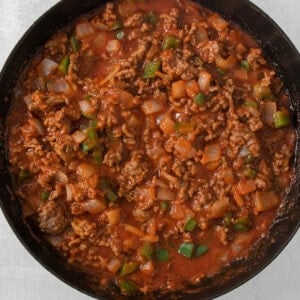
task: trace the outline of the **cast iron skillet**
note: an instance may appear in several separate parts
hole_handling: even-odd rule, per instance
[[[297,170],[296,179],[289,192],[269,235],[258,243],[254,248],[250,257],[236,262],[222,271],[219,275],[205,279],[198,287],[191,287],[184,292],[166,296],[158,294],[146,298],[148,299],[167,298],[174,296],[189,300],[211,299],[226,293],[250,279],[264,268],[279,254],[296,232],[300,224],[300,156],[299,152],[300,114],[300,57],[295,47],[281,29],[264,13],[249,1],[245,0],[197,0],[208,8],[219,13],[227,19],[235,22],[259,41],[265,53],[285,82],[285,86],[289,92],[294,113],[294,124],[298,132],[297,145],[294,160],[294,165]],[[48,270],[59,278],[73,287],[89,295],[99,299],[113,299],[110,293],[117,292],[116,287],[112,286],[109,291],[101,290],[96,279],[81,272],[66,264],[64,260],[46,243],[37,229],[29,224],[24,224],[19,203],[14,197],[11,181],[8,171],[8,167],[3,142],[2,141],[0,158],[0,203],[3,211],[10,225],[20,240],[30,253]],[[5,121],[9,106],[12,91],[20,74],[37,49],[43,45],[56,30],[83,14],[95,9],[106,1],[97,0],[62,0],[42,16],[25,34],[16,46],[7,61],[0,75],[0,141],[5,140]],[[189,295],[190,291],[197,292],[197,294]]]

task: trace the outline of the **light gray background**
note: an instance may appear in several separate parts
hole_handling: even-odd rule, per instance
[[[59,299],[85,300],[92,299],[78,292],[57,279],[36,262],[27,252],[14,235],[0,211],[0,300],[52,300]],[[300,299],[300,233],[298,233],[283,252],[270,266],[249,282],[225,296],[218,299],[222,300],[279,300],[284,299],[293,300]],[[13,47],[30,25],[58,0],[0,0],[0,70]],[[300,0],[252,0],[273,18],[287,33],[298,49],[300,49]]]

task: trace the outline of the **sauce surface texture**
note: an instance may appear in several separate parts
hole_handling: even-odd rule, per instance
[[[8,146],[11,171],[16,179],[16,191],[22,203],[25,218],[33,218],[50,243],[71,263],[85,271],[99,276],[99,284],[106,286],[112,281],[118,285],[122,293],[131,295],[136,292],[173,291],[184,289],[186,284],[197,284],[202,278],[218,273],[222,267],[239,258],[247,256],[252,245],[267,233],[293,177],[293,171],[290,161],[294,151],[295,131],[290,124],[289,101],[280,79],[264,57],[260,48],[254,40],[235,25],[193,2],[185,0],[151,0],[147,1],[125,1],[110,3],[93,14],[85,16],[55,34],[31,61],[19,82],[8,119]]]

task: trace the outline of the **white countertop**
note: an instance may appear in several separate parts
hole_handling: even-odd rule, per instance
[[[58,299],[86,300],[91,298],[73,289],[56,278],[35,261],[21,244],[13,233],[0,211],[0,299],[7,300],[53,300]],[[225,296],[218,298],[222,300],[280,300],[284,299],[293,300],[300,299],[300,233],[298,233],[286,248],[274,262],[252,280]],[[13,47],[30,25],[58,0],[0,0],[0,70]],[[298,49],[300,49],[300,0],[252,0],[279,24],[292,40]]]

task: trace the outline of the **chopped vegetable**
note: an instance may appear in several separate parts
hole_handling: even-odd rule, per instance
[[[250,193],[256,190],[256,185],[254,180],[250,179],[251,180],[245,180],[247,181],[242,180],[238,183],[237,187],[238,191],[241,195],[245,195]]]
[[[102,163],[103,157],[103,152],[102,148],[98,148],[96,149],[92,152],[92,156],[94,160],[94,162],[98,165],[100,165]]]
[[[114,274],[118,272],[122,265],[122,263],[116,258],[112,258],[108,263],[107,267],[110,272],[114,273]]]
[[[225,227],[230,227],[232,222],[232,217],[233,217],[231,212],[227,212],[229,213],[226,213],[223,219],[223,223]]]
[[[213,144],[209,145],[206,145],[204,149],[203,156],[202,155],[201,163],[204,165],[210,162],[216,161],[220,160],[222,154],[221,147],[218,145],[220,144]]]
[[[118,40],[122,40],[123,39],[125,35],[124,31],[120,30],[119,30],[117,31],[116,32],[116,37]]]
[[[70,38],[70,43],[71,47],[74,52],[78,52],[79,50],[79,42],[76,37],[74,33]]]
[[[84,179],[88,179],[90,178],[95,174],[96,170],[94,166],[90,164],[86,163],[82,163],[78,165],[77,170],[77,174]]]
[[[157,190],[157,198],[160,200],[164,200],[173,201],[175,198],[175,194],[171,190],[164,188],[159,187]]]
[[[186,84],[186,92],[188,96],[189,97],[193,99],[199,92],[199,86],[196,80],[193,79],[193,80],[188,81]]]
[[[232,55],[225,59],[221,56],[217,56],[215,62],[218,67],[223,70],[229,70],[235,65],[237,60],[235,56]]]
[[[101,178],[100,182],[100,186],[102,190],[112,189],[111,188],[111,183],[109,179],[107,178]]]
[[[195,245],[193,244],[195,243],[182,243],[179,248],[178,251],[179,254],[188,258],[192,258]]]
[[[84,210],[90,213],[91,214],[98,214],[102,212],[106,209],[106,204],[104,200],[100,199],[91,199],[84,201],[79,204],[84,208]]]
[[[58,65],[55,61],[51,60],[52,59],[44,58],[40,64],[39,64],[38,68],[42,76],[48,76],[52,73],[57,69]]]
[[[153,60],[155,61],[148,62],[145,64],[143,76],[144,79],[152,79],[156,77],[156,72],[159,71],[161,64],[162,63],[158,60]]]
[[[253,91],[255,95],[258,100],[263,100],[268,98],[272,96],[272,94],[271,90],[269,86],[265,86],[260,83],[256,83],[253,87]]]
[[[113,190],[111,181],[107,178],[101,178],[100,182],[100,186],[103,191],[105,192],[105,197],[111,202],[115,202],[117,200],[118,196]]]
[[[262,113],[262,118],[265,123],[271,126],[274,124],[274,116],[277,110],[277,106],[275,102],[269,101],[267,101],[264,105]]]
[[[180,99],[186,97],[186,82],[183,80],[178,80],[180,81],[173,82],[172,85],[172,94],[173,98],[178,99]]]
[[[191,60],[191,63],[196,66],[198,67],[203,66],[203,62],[200,58],[199,56],[193,56]]]
[[[215,13],[211,15],[207,20],[217,31],[221,31],[225,30],[228,26],[229,23],[222,18],[219,14]]]
[[[175,131],[181,133],[181,134],[185,134],[192,133],[194,130],[195,124],[191,122],[178,122],[176,123],[175,123],[174,127]]]
[[[90,101],[86,100],[83,100],[78,102],[79,106],[79,108],[82,114],[85,118],[89,118],[91,119],[95,117],[94,114],[94,109]]]
[[[121,280],[120,287],[121,291],[125,294],[131,294],[137,291],[137,287],[135,283],[132,281],[127,280],[123,280],[122,282]]]
[[[208,248],[206,245],[200,245],[196,247],[195,256],[196,257],[202,256],[203,255],[208,252],[209,249]]]
[[[198,224],[198,222],[193,218],[189,218],[191,219],[188,219],[184,226],[184,231],[189,232],[191,232],[195,230]]]
[[[224,217],[225,213],[228,211],[229,205],[229,199],[224,197],[219,199],[212,204],[210,208],[210,218],[215,219]]]
[[[112,25],[110,29],[113,30],[117,30],[122,28],[123,26],[121,22],[117,20],[116,20],[113,25]]]
[[[41,194],[41,200],[43,201],[47,201],[49,199],[50,193],[47,191],[42,191]]]
[[[118,195],[114,192],[115,191],[110,190],[106,191],[105,195],[107,199],[111,202],[115,202],[118,198]]]
[[[94,128],[90,127],[88,129],[87,127],[85,134],[86,132],[87,138],[82,145],[82,150],[85,154],[86,153],[91,150],[95,148],[99,145],[99,141],[96,130]]]
[[[81,23],[76,26],[76,35],[78,39],[82,39],[86,38],[90,36],[94,33],[94,29],[92,25],[89,23]]]
[[[212,76],[211,74],[206,71],[201,71],[199,75],[198,84],[201,92],[207,92],[209,90],[211,82]]]
[[[167,135],[169,135],[173,133],[174,132],[175,124],[176,124],[169,115],[165,115],[165,117],[164,117],[159,125],[162,131]]]
[[[21,169],[18,176],[18,182],[19,184],[32,177],[31,173],[27,170],[25,169]]]
[[[247,107],[257,108],[258,107],[258,103],[256,101],[248,99],[247,98],[244,102],[244,105]]]
[[[254,198],[254,209],[257,213],[270,210],[277,207],[279,205],[280,201],[280,200],[277,194],[273,191],[263,192],[257,191]]]
[[[238,207],[242,208],[243,207],[245,203],[244,204],[244,199],[242,195],[239,192],[236,186],[235,185],[232,189],[233,196],[235,201],[238,206]]]
[[[226,71],[221,69],[222,68],[217,67],[216,69],[219,74],[223,76],[224,75],[226,74]]]
[[[257,171],[251,168],[248,168],[244,170],[244,175],[249,178],[251,179],[255,179],[257,175]]]
[[[159,112],[159,111],[163,110],[163,102],[161,102],[157,99],[153,100],[148,100],[143,102],[141,106],[142,109],[146,116],[147,115],[148,115]]]
[[[249,72],[250,71],[252,70],[251,66],[248,61],[244,60],[242,61],[241,61],[240,65],[242,69],[243,69]]]
[[[166,201],[162,201],[161,204],[161,209],[164,213],[165,212],[169,209],[169,203]]]
[[[67,55],[65,56],[64,56],[62,60],[61,60],[58,68],[61,73],[65,75],[69,74],[68,73],[68,69],[70,64],[70,59],[68,55]]]
[[[234,224],[233,225],[233,226],[236,231],[245,232],[249,231],[251,228],[251,221],[249,217],[248,216],[245,216],[238,218]]]
[[[147,243],[143,245],[140,251],[141,254],[143,258],[145,258],[147,260],[152,260],[154,256],[154,251],[153,246],[149,243]]]
[[[169,254],[168,250],[162,248],[158,248],[157,250],[156,248],[156,259],[160,262],[165,262],[169,260]]]
[[[175,145],[176,152],[177,150],[184,158],[189,159],[194,157],[197,153],[197,152],[194,147],[193,148],[189,141],[187,141],[184,137],[180,137]]]
[[[204,94],[203,93],[199,93],[194,97],[194,101],[197,105],[202,106],[205,104],[206,100],[206,98]]]
[[[171,36],[166,36],[163,41],[162,46],[162,48],[163,50],[174,49],[178,47],[180,43],[180,41],[177,37]]]
[[[152,11],[148,12],[145,16],[145,22],[151,25],[156,25],[156,24],[158,20],[158,16],[153,12]]]
[[[139,264],[136,262],[125,262],[122,267],[120,271],[120,276],[124,276],[129,275],[137,271],[139,267]]]
[[[121,209],[119,208],[115,208],[111,209],[107,211],[106,212],[107,217],[109,225],[112,226],[113,226],[119,223],[121,216]]]
[[[254,161],[254,157],[250,154],[246,156],[244,160],[245,165],[246,164],[250,164]]]
[[[274,124],[275,128],[281,128],[290,124],[290,119],[289,114],[287,110],[281,110],[283,111],[279,111],[274,114]]]

